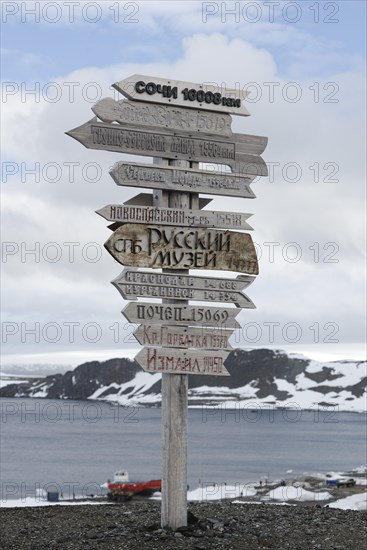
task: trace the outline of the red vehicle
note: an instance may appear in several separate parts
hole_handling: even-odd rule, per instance
[[[108,492],[107,498],[112,501],[117,502],[127,501],[131,500],[134,495],[146,496],[150,496],[157,491],[161,491],[161,480],[139,481],[129,481],[129,477],[127,471],[115,471],[113,482],[109,481],[107,482]]]

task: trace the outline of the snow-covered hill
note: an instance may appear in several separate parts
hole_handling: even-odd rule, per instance
[[[189,406],[217,406],[221,404],[229,408],[243,405],[249,408],[261,406],[309,409],[319,405],[323,410],[362,411],[366,410],[366,362],[343,361],[324,363],[308,359],[304,356],[266,349],[250,350],[237,349],[231,352],[226,362],[226,367],[232,376],[227,378],[201,375],[189,376]],[[123,405],[131,404],[150,406],[159,406],[161,399],[161,375],[145,373],[134,361],[122,358],[109,360],[101,363],[97,361],[82,364],[72,371],[65,373],[6,385],[0,389],[0,397],[35,397],[73,399],[92,399],[113,402]]]

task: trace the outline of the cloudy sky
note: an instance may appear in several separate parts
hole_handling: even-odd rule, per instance
[[[75,365],[85,360],[128,355],[137,350],[131,327],[120,312],[125,303],[110,282],[123,269],[102,247],[110,232],[96,210],[109,203],[122,203],[140,191],[116,186],[107,171],[119,159],[148,162],[152,159],[86,149],[64,133],[92,118],[92,104],[103,97],[122,98],[110,85],[135,73],[201,83],[216,82],[250,91],[246,104],[251,117],[233,117],[233,131],[270,137],[263,156],[269,167],[269,176],[252,184],[257,199],[214,198],[211,209],[251,212],[261,272],[247,292],[258,308],[242,311],[238,318],[243,327],[232,338],[232,344],[244,347],[276,347],[322,359],[364,358],[365,310],[365,161],[365,1],[307,2],[252,2],[147,1],[121,2],[107,0],[98,2],[2,2],[2,63],[2,343],[4,364],[53,362]]]

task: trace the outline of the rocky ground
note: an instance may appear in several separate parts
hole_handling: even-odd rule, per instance
[[[160,502],[136,500],[123,504],[39,507],[35,508],[12,508],[0,510],[1,528],[0,548],[6,550],[47,550],[55,548],[62,550],[98,550],[189,549],[195,550],[214,549],[254,550],[266,549],[288,550],[355,550],[367,547],[366,513],[333,509],[318,505],[290,507],[265,504],[233,504],[229,502],[203,503],[190,503],[189,508],[189,526],[174,532],[160,529]]]

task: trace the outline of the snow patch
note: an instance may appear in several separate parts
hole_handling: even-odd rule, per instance
[[[327,492],[314,492],[305,490],[301,487],[289,486],[281,486],[272,490],[264,497],[274,500],[289,501],[287,500],[306,501],[319,501],[328,500],[333,497]]]
[[[343,499],[340,499],[334,502],[329,504],[329,508],[335,508],[347,510],[367,511],[367,492],[363,493],[352,495]]]

